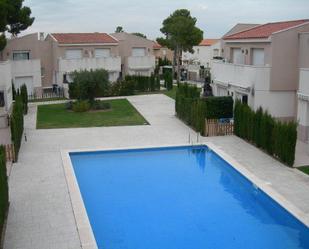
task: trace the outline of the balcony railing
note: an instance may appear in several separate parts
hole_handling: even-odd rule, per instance
[[[147,69],[151,69],[155,67],[155,56],[151,55],[149,56],[132,56],[128,57],[128,65],[129,69],[137,70],[140,69],[140,70]]]
[[[229,84],[244,88],[253,87],[257,90],[265,90],[269,89],[270,81],[270,75],[271,67],[267,66],[262,66],[242,65],[227,63],[220,61],[212,60],[212,66],[211,70],[212,74],[212,79],[217,82],[220,82],[224,84]]]
[[[119,57],[107,57],[105,58],[93,58],[71,59],[59,59],[59,71],[62,72],[72,72],[76,70],[78,71],[81,70],[100,69],[104,69],[110,72],[120,72],[121,70],[121,58]]]

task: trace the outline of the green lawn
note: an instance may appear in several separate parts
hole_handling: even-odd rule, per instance
[[[141,125],[148,124],[147,122],[130,103],[127,99],[117,99],[105,101],[111,103],[111,109],[106,111],[78,113],[71,111],[65,109],[65,104],[60,104],[42,105],[38,106],[37,119],[37,129],[67,128],[88,127],[115,126],[137,125]]]
[[[309,166],[302,166],[304,167],[299,167],[298,169],[303,172],[309,175]]]
[[[177,86],[173,86],[173,89],[168,91],[164,91],[164,94],[173,99],[176,99],[176,96]]]

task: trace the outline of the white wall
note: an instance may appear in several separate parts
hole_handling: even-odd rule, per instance
[[[5,107],[3,108],[0,107],[0,112],[7,112],[11,110],[13,98],[12,100],[12,81],[11,64],[9,61],[5,61],[7,62],[0,63],[0,91],[3,91],[4,93],[5,103]]]
[[[271,67],[266,66],[239,65],[218,61],[214,61],[211,69],[213,84],[213,92],[215,96],[219,96],[229,92],[230,95],[233,95],[234,99],[239,98],[243,95],[248,95],[248,105],[255,110],[261,106],[265,110],[267,110],[273,116],[281,118],[293,118],[296,114],[295,112],[296,96],[294,91],[270,91],[270,77]]]
[[[300,70],[300,77],[298,95],[298,108],[297,119],[300,125],[303,126],[308,127],[309,125],[309,68],[303,68],[301,69]]]
[[[151,55],[147,56],[132,56],[128,57],[128,74],[131,75],[139,75],[150,76],[153,71],[154,71],[155,65],[155,56]]]
[[[194,53],[186,52],[184,52],[182,56],[182,60],[196,61],[200,65],[207,66],[207,62],[209,66],[211,66],[213,57],[215,56],[214,51],[214,49],[218,49],[219,53],[218,56],[222,55],[221,54],[221,44],[218,40],[218,42],[210,46],[195,46],[193,47]]]
[[[59,70],[57,78],[57,83],[61,85],[63,82],[63,74],[68,73],[75,71],[95,69],[104,69],[108,71],[109,73],[109,80],[113,82],[114,81],[116,81],[118,77],[121,70],[121,57],[117,56],[117,57],[92,58],[74,59],[59,59]]]
[[[294,91],[255,91],[254,102],[254,106],[255,110],[261,106],[265,110],[267,110],[271,115],[275,117],[286,118],[293,118],[296,116],[295,109],[296,100],[296,96]]]
[[[28,78],[32,77],[32,81],[25,81],[25,82],[27,86],[28,94],[33,94],[37,88],[41,88],[42,87],[41,68],[41,63],[39,59],[34,59],[36,60],[29,60],[11,61],[11,67],[12,77],[13,81],[16,81],[18,77],[19,78],[24,77],[28,77]]]

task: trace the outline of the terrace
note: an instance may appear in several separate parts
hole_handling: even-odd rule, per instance
[[[10,179],[10,209],[4,245],[4,249],[17,248],[72,248],[80,248],[81,240],[90,242],[89,232],[79,234],[76,228],[76,218],[73,213],[71,200],[63,170],[61,155],[61,151],[68,151],[132,147],[142,147],[187,144],[189,134],[196,144],[196,133],[174,116],[174,101],[169,97],[159,94],[147,95],[132,96],[127,98],[134,107],[143,115],[150,125],[144,126],[102,127],[87,128],[35,130],[37,109],[37,104],[32,103],[25,121],[25,131],[29,140],[23,142],[19,156],[19,161],[12,169]],[[309,177],[295,169],[289,168],[279,162],[248,143],[234,136],[225,137],[199,138],[199,143],[204,142],[211,144],[225,158],[248,176],[254,177],[262,188],[285,207],[309,225]],[[82,219],[77,222],[86,222]]]

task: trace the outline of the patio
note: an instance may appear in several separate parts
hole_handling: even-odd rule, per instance
[[[162,94],[131,96],[127,98],[150,124],[146,126],[106,127],[87,128],[36,130],[36,103],[30,104],[29,113],[26,117],[25,124],[25,132],[27,136],[27,142],[23,141],[19,157],[19,162],[13,166],[9,180],[10,188],[10,207],[4,245],[4,249],[28,249],[43,248],[72,249],[80,248],[80,239],[77,230],[62,165],[61,150],[68,150],[89,149],[98,147],[110,148],[154,146],[184,144],[188,143],[189,133],[192,140],[197,141],[197,134],[174,116],[174,100]],[[309,225],[309,177],[295,169],[288,168],[249,144],[234,136],[227,137],[199,138],[199,142],[210,142],[258,178],[264,183],[268,185],[280,195],[285,197],[286,202],[301,213]]]

